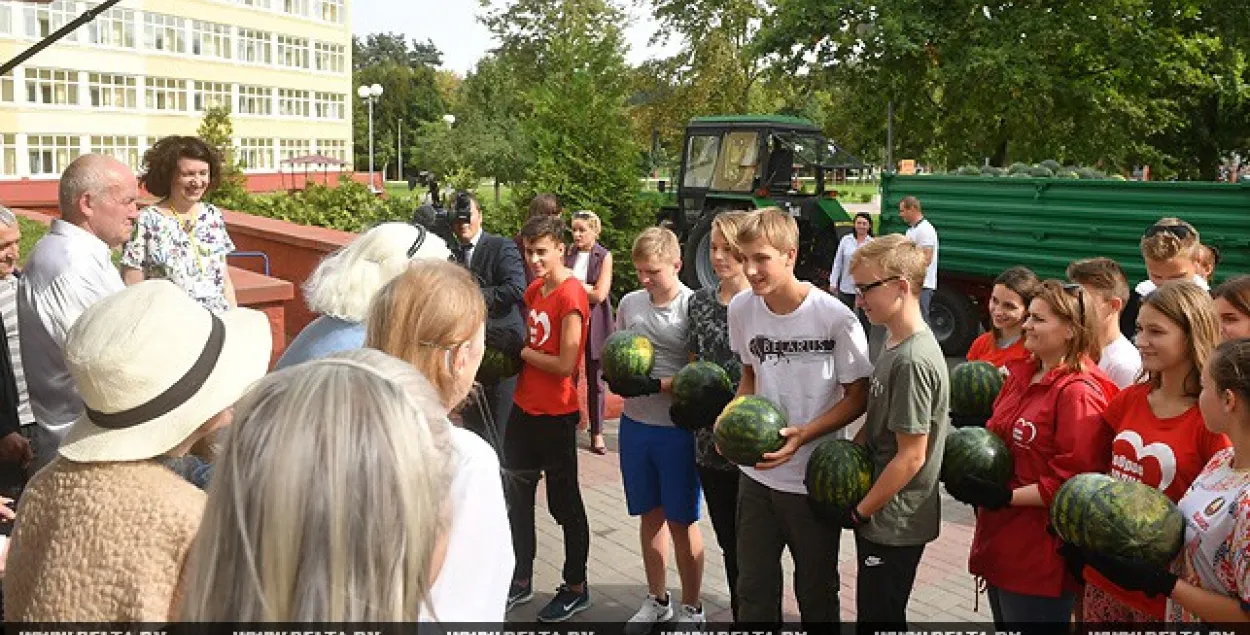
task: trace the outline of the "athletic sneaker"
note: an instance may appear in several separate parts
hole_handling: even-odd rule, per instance
[[[671,597],[664,603],[660,603],[656,596],[648,594],[641,607],[628,621],[624,629],[626,635],[644,635],[650,632],[656,623],[670,621],[674,614]]]
[[[706,620],[704,612],[701,606],[697,608],[683,603],[678,613],[675,622],[682,625],[693,626],[695,630],[701,630],[706,624]]]
[[[506,611],[511,611],[515,606],[526,603],[532,600],[534,595],[531,583],[522,584],[513,580],[510,586],[507,600]]]
[[[588,586],[584,586],[584,590],[580,593],[573,590],[566,584],[562,584],[557,590],[555,597],[538,613],[537,618],[539,622],[561,622],[567,620],[576,614],[590,608],[591,602]]]

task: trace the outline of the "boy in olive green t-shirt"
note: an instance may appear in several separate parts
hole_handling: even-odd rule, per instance
[[[874,465],[875,482],[865,498],[842,514],[842,526],[855,530],[858,566],[857,591],[857,620],[876,625],[906,626],[906,609],[924,546],[938,537],[940,520],[939,472],[949,420],[949,379],[944,357],[938,343],[922,317],[919,300],[925,273],[925,254],[919,246],[901,235],[890,235],[864,245],[855,254],[850,268],[857,288],[857,301],[871,322],[887,327],[887,338],[871,376],[865,424],[854,440],[869,449]]]

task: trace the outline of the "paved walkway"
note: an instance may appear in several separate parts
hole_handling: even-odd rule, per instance
[[[585,433],[580,435],[579,474],[591,530],[589,577],[593,606],[573,619],[582,622],[623,622],[636,611],[646,593],[636,520],[627,515],[616,450],[616,420],[604,426],[610,453],[601,457],[584,450],[588,444]],[[979,613],[974,612],[975,588],[973,579],[967,572],[967,559],[974,521],[971,508],[943,496],[941,537],[926,548],[908,610],[910,621],[987,622],[991,619],[987,601],[982,596]],[[540,486],[538,522],[538,552],[535,567],[535,600],[510,612],[509,619],[526,622],[550,599],[560,579],[563,554],[561,529],[546,512],[545,494]],[[703,595],[706,613],[710,621],[731,621],[722,555],[705,512],[700,523],[706,547],[706,560]],[[846,622],[855,620],[855,550],[852,532],[843,532],[840,555],[842,617]],[[798,621],[798,611],[790,585],[792,565],[785,556],[786,588],[784,607],[786,621]],[[679,592],[678,576],[670,554],[669,589]]]

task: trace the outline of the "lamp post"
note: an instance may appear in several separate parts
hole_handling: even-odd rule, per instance
[[[377,193],[378,191],[374,182],[374,146],[373,113],[374,104],[383,92],[383,87],[379,84],[375,83],[369,86],[360,86],[357,91],[358,96],[366,101],[368,108],[369,165],[370,181],[370,192]]]

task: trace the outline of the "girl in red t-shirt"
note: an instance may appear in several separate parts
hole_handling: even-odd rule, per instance
[[[987,361],[1002,369],[1010,362],[1027,358],[1030,353],[1024,346],[1023,327],[1030,302],[1037,291],[1039,280],[1031,270],[1020,265],[1006,270],[995,279],[988,305],[992,329],[975,339],[966,355],[967,361]]]
[[[1173,282],[1162,285],[1144,299],[1137,320],[1137,345],[1149,380],[1129,387],[1113,399],[1102,416],[1115,435],[1112,446],[1110,475],[1121,480],[1141,482],[1163,491],[1174,502],[1179,500],[1215,453],[1231,444],[1225,435],[1208,431],[1197,404],[1201,390],[1201,371],[1219,339],[1218,322],[1207,293],[1189,282]],[[1081,615],[1084,622],[1153,622],[1163,620],[1167,603],[1163,597],[1149,598],[1139,592],[1125,591],[1091,569],[1086,572],[1087,583]]]
[[[1070,619],[1079,585],[1057,552],[1059,540],[1047,531],[1049,505],[1061,484],[1078,473],[1106,470],[1112,434],[1100,418],[1114,385],[1098,368],[1093,359],[1098,350],[1097,319],[1093,301],[1080,286],[1047,279],[1030,304],[1024,327],[1025,346],[1032,354],[1030,358],[1009,363],[1007,381],[995,402],[987,428],[1001,437],[1011,450],[1015,470],[1007,486],[966,477],[947,485],[948,492],[958,500],[978,507],[975,532],[969,560],[969,572],[985,580],[995,624],[1049,623],[1066,624]]]

